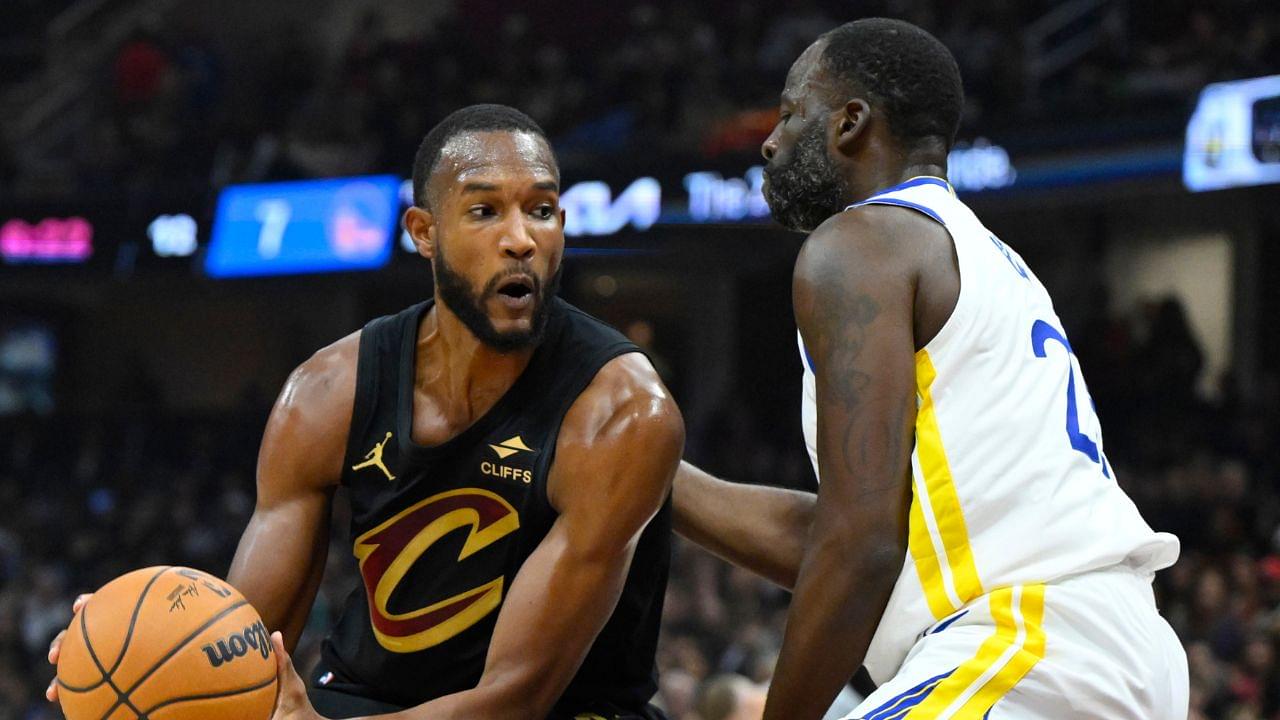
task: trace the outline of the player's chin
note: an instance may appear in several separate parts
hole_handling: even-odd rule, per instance
[[[501,353],[509,353],[524,350],[532,347],[538,343],[540,333],[536,332],[532,322],[494,322],[491,334],[484,339],[485,344]]]

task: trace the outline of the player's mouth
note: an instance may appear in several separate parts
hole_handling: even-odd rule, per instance
[[[532,278],[526,275],[513,275],[502,282],[496,289],[496,298],[506,307],[513,310],[523,310],[531,306],[535,297],[535,284]]]

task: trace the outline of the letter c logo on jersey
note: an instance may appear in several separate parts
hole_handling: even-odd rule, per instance
[[[440,493],[415,504],[360,536],[353,545],[368,596],[373,631],[380,645],[391,652],[404,653],[419,651],[439,644],[466,630],[498,607],[504,593],[504,576],[479,586],[407,613],[393,613],[387,608],[390,597],[416,561],[444,536],[460,528],[468,528],[468,536],[456,561],[461,562],[519,528],[518,512],[499,495],[482,489],[465,488]]]

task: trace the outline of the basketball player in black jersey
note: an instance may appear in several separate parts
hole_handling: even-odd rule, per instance
[[[318,352],[291,374],[270,416],[259,455],[257,504],[228,576],[273,629],[282,681],[274,720],[377,716],[402,720],[661,718],[647,702],[656,690],[654,657],[669,563],[671,482],[683,447],[682,417],[648,360],[620,334],[555,296],[564,243],[557,162],[539,126],[515,109],[489,105],[459,110],[426,135],[414,164],[415,205],[405,213],[404,224],[422,255],[433,262],[434,298],[386,317]],[[351,506],[350,542],[363,578],[323,646],[320,666],[306,688],[286,655],[302,632],[325,566],[332,497],[344,487]]]
[[[556,162],[537,124],[511,108],[477,106],[454,113],[427,136],[415,162],[415,204],[404,220],[422,254],[433,261],[434,299],[382,319],[320,351],[293,372],[272,412],[259,455],[258,500],[229,576],[282,638],[281,656],[300,636],[323,573],[332,495],[345,486],[353,509],[350,536],[365,584],[353,592],[309,685],[314,708],[285,657],[279,718],[354,717],[393,713],[402,718],[661,718],[647,702],[656,689],[653,661],[668,567],[671,524],[687,537],[787,588],[795,583],[815,505],[813,494],[723,481],[681,463],[672,506],[665,500],[684,437],[681,417],[647,360],[625,338],[554,296],[564,242]],[[50,646],[49,660],[56,665],[63,632]]]

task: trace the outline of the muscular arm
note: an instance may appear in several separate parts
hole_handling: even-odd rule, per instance
[[[282,631],[287,647],[293,648],[300,636],[323,574],[327,551],[331,498],[340,478],[354,398],[358,333],[318,352],[292,372],[271,413],[261,445],[257,469],[257,498],[254,513],[242,536],[227,580],[244,594],[261,616],[269,629]]]
[[[820,487],[814,524],[796,585],[783,644],[764,716],[769,720],[811,720],[821,717],[839,690],[860,666],[904,561],[910,496],[910,462],[915,414],[913,308],[916,274],[898,242],[865,213],[851,212],[834,217],[812,234],[798,260],[794,282],[794,302],[798,326],[816,366]]]
[[[794,587],[815,512],[817,495],[801,491],[731,482],[719,479],[686,462],[681,462],[674,481],[672,496],[674,529],[681,535],[726,560],[754,572],[787,589]]]
[[[547,492],[560,517],[517,574],[498,617],[482,678],[476,688],[437,699],[400,713],[377,716],[385,720],[519,720],[545,716],[567,687],[617,603],[641,532],[664,502],[683,448],[683,426],[678,410],[646,359],[633,353],[611,361],[573,405],[562,427]]]

